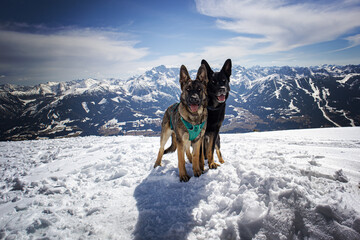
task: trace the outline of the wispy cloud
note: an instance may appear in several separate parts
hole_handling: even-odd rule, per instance
[[[349,49],[353,48],[360,45],[360,34],[356,34],[358,35],[350,36],[343,39],[345,40],[350,44],[346,47],[330,51],[330,53],[339,52]]]
[[[272,1],[262,0],[256,1],[242,0],[196,0],[196,6],[199,13],[216,18],[216,24],[219,28],[231,31],[236,33],[243,37],[231,39],[228,44],[223,45],[223,48],[231,48],[239,52],[243,55],[251,52],[255,54],[262,53],[267,53],[291,50],[298,47],[335,40],[343,35],[360,26],[360,10],[359,1],[343,1],[339,0],[331,1],[292,1],[276,0]],[[244,37],[246,37],[252,40],[244,41]]]
[[[350,48],[360,45],[360,34],[356,34],[358,35],[351,36],[346,38],[345,39],[349,41],[350,45],[349,48]]]
[[[0,30],[0,74],[4,74],[9,78],[13,77],[15,82],[22,79],[16,79],[17,75],[21,75],[24,82],[40,81],[48,80],[59,80],[59,76],[68,80],[87,77],[115,77],[129,72],[129,67],[133,62],[142,58],[148,54],[148,49],[136,47],[137,42],[132,40],[128,40],[124,34],[111,31],[92,29],[66,29],[55,33],[47,34],[40,34],[19,32],[7,30]]]
[[[260,0],[256,1],[246,0],[195,0],[197,12],[214,18],[215,25],[218,29],[232,32],[238,35],[221,41],[216,44],[205,46],[199,52],[190,52],[168,56],[163,56],[151,62],[154,63],[174,65],[185,62],[192,68],[198,67],[199,59],[205,58],[215,67],[220,67],[227,58],[232,58],[236,63],[245,65],[264,64],[270,65],[277,64],[323,64],[329,62],[319,62],[315,59],[307,63],[306,59],[312,59],[310,55],[301,60],[290,51],[301,47],[333,41],[345,38],[349,43],[348,48],[360,45],[359,35],[350,36],[360,25],[360,2],[356,0],[305,1],[283,0]],[[269,59],[262,61],[262,56],[267,55],[276,56],[276,59]]]
[[[121,32],[117,29],[103,28],[86,28],[67,26],[55,28],[46,23],[37,25],[29,23],[0,23],[0,83],[9,82],[24,84],[31,84],[49,81],[64,81],[89,77],[100,78],[116,77],[125,78],[162,64],[175,67],[185,64],[191,70],[199,67],[201,59],[207,59],[213,67],[221,67],[227,58],[232,58],[235,64],[249,65],[294,64],[307,64],[310,58],[312,64],[319,64],[305,51],[298,54],[299,47],[307,46],[308,52],[316,44],[335,41],[337,46],[320,52],[315,50],[313,55],[326,54],[331,57],[332,52],[338,52],[360,46],[360,0],[298,1],[294,0],[260,0],[256,1],[246,0],[195,0],[197,13],[211,17],[201,19],[198,27],[207,29],[200,34],[196,30],[192,32],[184,31],[192,21],[191,17],[177,26],[175,32],[161,31],[164,26],[162,22],[156,29],[146,28],[149,32],[144,33],[144,26],[138,25],[136,21],[125,20],[131,28],[115,26],[128,32]],[[354,54],[344,60],[358,61],[359,57]],[[182,39],[191,39],[187,44]],[[157,36],[148,40],[147,36]],[[159,24],[159,21],[154,21],[153,25]],[[344,47],[344,41],[349,44]],[[169,53],[165,52],[170,48]]]

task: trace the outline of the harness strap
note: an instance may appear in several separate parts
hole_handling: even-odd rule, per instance
[[[187,129],[189,134],[189,140],[192,141],[199,135],[205,124],[206,120],[200,124],[196,125],[193,125],[187,121],[180,115],[180,117],[182,121]],[[170,108],[172,112],[174,112],[178,110],[178,107],[180,103],[176,103],[172,105],[171,104]],[[173,114],[170,114],[170,127],[172,131],[174,129],[173,125],[172,121],[173,122],[172,118]]]
[[[206,120],[202,122],[203,123],[197,125],[193,125],[181,117],[181,119],[188,131],[189,135],[189,140],[192,141],[199,135],[201,131],[205,124]]]

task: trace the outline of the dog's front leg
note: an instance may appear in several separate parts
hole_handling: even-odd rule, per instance
[[[190,163],[192,163],[192,159],[193,159],[192,155],[190,151],[190,148],[187,148],[186,151],[186,155]]]
[[[177,150],[178,156],[178,165],[180,181],[186,182],[189,181],[190,178],[186,171],[185,164],[185,158],[184,151],[185,153],[184,144],[183,142],[178,142],[178,146]]]
[[[192,161],[193,168],[193,172],[195,177],[199,177],[202,173],[201,169],[200,168],[200,163],[201,159],[200,158],[202,143],[203,139],[201,138],[194,143],[193,144],[193,163]]]

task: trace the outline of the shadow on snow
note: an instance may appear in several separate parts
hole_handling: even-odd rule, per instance
[[[192,214],[192,210],[199,205],[200,200],[206,197],[202,192],[206,184],[199,178],[192,177],[192,164],[186,164],[187,171],[191,178],[189,182],[185,183],[179,181],[178,172],[177,168],[164,169],[164,167],[159,167],[153,170],[144,181],[135,188],[134,196],[137,202],[137,206],[139,213],[138,221],[134,233],[135,239],[186,239],[189,233],[195,225],[194,218]],[[163,161],[163,165],[169,164],[164,161]]]

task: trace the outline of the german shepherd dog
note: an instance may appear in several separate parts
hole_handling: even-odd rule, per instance
[[[208,164],[210,169],[215,169],[219,165],[214,162],[214,158],[213,156],[214,150],[216,147],[216,152],[219,159],[220,163],[224,163],[220,150],[220,140],[219,131],[221,126],[224,119],[225,113],[226,101],[229,95],[230,89],[230,85],[229,87],[232,65],[231,59],[227,59],[224,64],[220,72],[213,72],[206,60],[202,60],[201,64],[206,66],[208,78],[209,82],[207,86],[208,100],[208,111],[207,126],[204,140],[205,156],[208,160]]]
[[[194,176],[199,177],[202,173],[201,169],[203,169],[204,159],[202,148],[203,140],[207,123],[207,101],[207,86],[208,80],[206,67],[202,64],[198,70],[196,80],[191,80],[188,72],[185,66],[183,64],[180,69],[180,80],[181,90],[180,103],[174,104],[165,111],[161,126],[160,147],[154,167],[161,166],[161,160],[164,153],[173,152],[177,149],[178,159],[179,176],[181,181],[187,182],[190,178],[186,171],[184,153],[186,152],[187,156],[192,163]],[[164,150],[165,145],[170,136],[172,136],[172,144],[168,149]],[[192,155],[190,153],[190,146],[194,147]],[[203,166],[199,166],[201,162]]]

